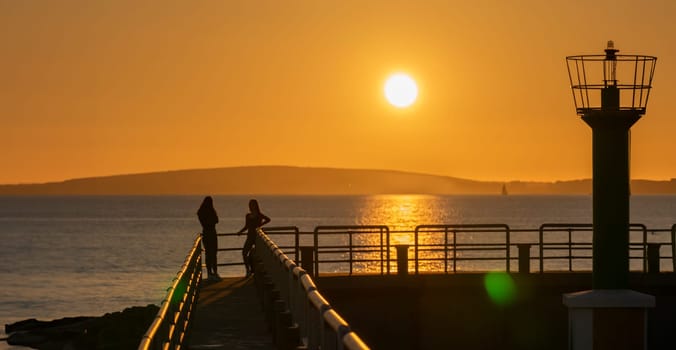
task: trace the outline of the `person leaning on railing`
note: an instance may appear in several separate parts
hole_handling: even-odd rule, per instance
[[[260,211],[260,207],[256,199],[251,199],[249,202],[249,213],[246,214],[244,227],[237,232],[240,234],[247,230],[247,238],[244,244],[242,251],[243,260],[245,265],[246,273],[246,277],[249,277],[253,272],[253,265],[251,262],[251,252],[254,245],[258,229],[272,220]]]

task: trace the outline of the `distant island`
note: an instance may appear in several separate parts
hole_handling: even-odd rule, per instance
[[[592,194],[592,184],[590,179],[549,182],[527,182],[519,181],[501,182],[479,181],[450,177],[408,172],[383,170],[322,168],[281,166],[250,166],[207,169],[183,170],[75,179],[60,182],[0,185],[0,195],[184,195],[201,194],[224,195],[343,195],[366,194],[474,194],[478,195],[563,194]],[[676,178],[668,181],[632,180],[631,189],[633,194],[676,194]]]

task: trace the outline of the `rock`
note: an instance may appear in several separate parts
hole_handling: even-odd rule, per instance
[[[40,321],[33,319],[23,320],[4,327],[9,336],[6,341],[11,345],[26,346],[41,350],[80,349],[137,349],[141,339],[154,319],[159,309],[157,305],[149,305],[145,307],[132,307],[119,312],[109,313],[99,317],[78,317],[66,318],[50,321]]]
[[[94,319],[94,317],[86,317],[83,316],[79,317],[68,317],[56,320],[50,321],[40,321],[33,318],[13,323],[14,324],[5,325],[5,333],[8,334],[21,331],[24,331],[41,328],[48,328],[52,327],[65,326],[78,323],[87,320]]]

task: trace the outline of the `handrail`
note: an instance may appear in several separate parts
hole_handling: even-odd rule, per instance
[[[300,332],[300,339],[309,350],[326,349],[368,350],[368,346],[355,334],[351,332],[348,324],[331,306],[327,300],[320,294],[311,276],[288,257],[268,236],[263,230],[259,230],[256,239],[255,257],[263,266],[263,271],[256,270],[255,275],[257,279],[269,278],[274,288],[279,291],[283,303],[291,315],[292,322],[296,324]],[[346,339],[350,345],[343,343]],[[346,338],[347,334],[352,334]]]
[[[344,336],[342,341],[346,350],[356,350],[365,349],[369,347],[353,332],[351,331]]]
[[[192,247],[165,298],[156,317],[144,335],[138,347],[139,350],[155,350],[171,348],[180,348],[185,338],[185,334],[193,315],[193,310],[198,297],[199,287],[202,272],[201,259],[201,235],[197,235]]]
[[[314,251],[314,271],[315,275],[319,275],[319,233],[322,232],[324,236],[329,234],[340,235],[348,234],[349,242],[348,249],[349,259],[345,262],[349,262],[349,274],[353,273],[352,267],[354,262],[364,262],[359,260],[354,260],[353,255],[355,252],[353,242],[353,235],[358,234],[379,234],[380,245],[375,247],[380,249],[372,251],[380,254],[380,274],[390,273],[390,231],[388,226],[382,225],[332,225],[330,226],[316,226],[313,233]],[[322,248],[335,248],[330,246]],[[379,260],[371,260],[376,262]]]
[[[592,242],[573,242],[572,236],[574,232],[593,232],[593,224],[565,223],[545,223],[540,226],[539,231],[539,269],[540,273],[545,273],[544,262],[546,258],[544,252],[547,249],[561,249],[561,245],[565,245],[568,255],[562,258],[567,258],[568,262],[568,271],[573,272],[573,259],[591,259],[591,256],[577,256],[573,255],[573,250],[592,250]],[[631,246],[638,246],[638,243],[629,242],[629,250],[640,250],[642,253],[640,258],[642,259],[642,268],[644,272],[647,270],[647,258],[648,230],[645,225],[637,223],[629,223],[629,232],[637,232],[641,233],[641,240],[640,247],[634,248]],[[544,234],[547,232],[567,232],[567,242],[547,243],[544,242]],[[637,258],[630,255],[629,260]],[[654,232],[659,230],[651,230]]]
[[[343,347],[342,341],[344,336],[351,331],[347,322],[333,309],[330,309],[323,313],[323,322],[324,326],[323,331],[324,336],[322,338],[321,350],[335,350]]]
[[[547,231],[564,231],[568,232],[569,254],[569,258],[572,254],[572,231],[591,231],[594,225],[590,224],[568,223],[545,223],[540,226],[539,231],[539,269],[540,273],[544,273],[544,252],[545,248],[544,237],[544,233]],[[572,271],[572,257],[569,260],[569,270]]]
[[[488,271],[496,268],[511,272],[518,257],[517,246],[532,246],[535,254],[525,260],[533,262],[533,267],[541,272],[554,271],[591,271],[593,225],[589,223],[546,223],[537,228],[513,228],[503,224],[445,225],[420,225],[412,230],[390,230],[386,225],[366,225],[318,226],[312,231],[302,231],[294,226],[265,228],[271,231],[268,237],[274,237],[278,248],[289,252],[295,262],[300,263],[299,251],[304,247],[312,254],[306,258],[313,263],[308,268],[316,278],[321,270],[326,274],[327,268],[332,272],[392,274],[397,263],[394,245],[398,237],[408,236],[411,264],[419,271],[453,273],[461,271],[463,266],[470,266],[471,271]],[[676,271],[676,228],[651,229],[642,224],[630,224],[630,259],[632,270],[647,271],[648,245],[660,244],[662,253],[658,261],[669,262],[667,269],[671,271],[672,263]],[[239,255],[232,254],[233,258],[218,265],[242,265]],[[415,243],[416,228],[424,236]],[[465,240],[463,235],[473,235],[473,239]]]
[[[505,240],[504,247],[505,253],[506,271],[510,272],[510,227],[505,224],[443,224],[439,225],[417,225],[414,232],[414,251],[415,273],[419,274],[419,263],[420,259],[419,254],[420,250],[419,237],[421,230],[429,230],[422,232],[431,233],[444,233],[444,241],[443,245],[444,257],[444,272],[448,272],[447,260],[448,248],[451,247],[452,251],[453,273],[457,272],[457,255],[458,247],[464,244],[457,244],[457,233],[464,233],[491,232],[505,233]],[[496,244],[486,244],[487,248],[491,249],[502,249]],[[452,233],[453,241],[449,245],[448,238],[449,232]],[[474,247],[482,244],[470,244]]]

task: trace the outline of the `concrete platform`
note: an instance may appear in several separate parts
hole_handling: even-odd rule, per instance
[[[511,298],[499,300],[491,297],[487,287],[486,274],[473,273],[457,274],[430,274],[399,276],[358,275],[352,276],[324,275],[315,279],[318,288],[335,310],[350,324],[351,328],[373,349],[410,349],[537,350],[568,350],[568,309],[562,301],[563,294],[589,290],[592,284],[592,273],[562,273],[511,274],[512,288]],[[630,289],[655,297],[655,307],[648,309],[647,341],[649,349],[676,349],[676,273],[649,274],[630,273]]]
[[[256,293],[253,278],[224,278],[218,282],[202,282],[201,289],[194,320],[188,334],[187,349],[253,349],[270,350],[275,349]]]

